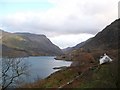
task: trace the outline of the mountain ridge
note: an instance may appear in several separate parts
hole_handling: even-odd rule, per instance
[[[62,54],[62,53],[61,49],[50,41],[45,35],[41,34],[24,33],[12,33],[6,32],[2,30],[2,34],[1,39],[2,39],[2,43],[1,43],[3,47],[4,47],[2,51],[3,51],[3,56],[7,56],[8,53],[6,52],[12,52],[10,53],[18,52],[18,51],[22,53],[24,52],[25,54],[26,52],[25,57],[27,54],[27,56],[31,55],[29,56],[33,55],[34,56],[38,55],[36,56],[41,55],[58,55]],[[16,55],[11,55],[14,56]],[[6,46],[6,50],[5,48]]]
[[[99,58],[99,55],[103,55],[104,53],[108,53],[119,49],[118,44],[118,39],[119,41],[118,35],[120,27],[120,19],[118,19],[116,20],[109,25],[105,27],[102,31],[98,32],[95,36],[89,39],[84,42],[77,44],[75,47],[69,48],[69,50],[64,53],[64,55],[57,56],[56,59],[60,59],[71,60],[77,60],[81,58],[86,58],[86,54],[88,53],[92,53],[96,56],[95,57]]]
[[[91,49],[92,47],[92,49],[100,47],[99,48],[101,49],[118,48],[118,31],[119,33],[118,28],[120,28],[120,26],[118,24],[120,23],[120,19],[118,19],[116,20],[109,25],[105,27],[102,31],[98,32],[94,37],[90,38],[89,39],[85,41],[80,43],[73,47],[70,47],[68,51],[66,50],[67,51],[63,50],[68,53],[74,50],[81,48],[87,49],[87,48]],[[106,46],[102,45],[104,46],[100,45],[103,43],[104,44],[111,44],[109,45],[104,45]],[[115,45],[112,44],[116,43],[115,44]]]

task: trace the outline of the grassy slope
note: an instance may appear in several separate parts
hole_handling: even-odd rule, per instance
[[[62,51],[55,45],[45,36],[44,35],[30,34],[25,33],[22,35],[17,34],[13,33],[6,32],[2,31],[2,42],[0,42],[0,45],[4,45],[6,48],[3,49],[4,56],[9,56],[7,55],[13,56],[18,56],[18,54],[17,55],[15,53],[18,52],[19,52],[19,54],[22,53],[26,53],[28,55],[38,56],[45,55],[57,55],[62,54]],[[9,49],[9,50],[7,49],[8,47]],[[8,51],[9,53],[7,53]],[[10,52],[11,54],[9,54]],[[12,54],[13,52],[14,54]]]
[[[84,73],[82,77],[76,80],[71,84],[66,86],[66,88],[70,87],[72,88],[76,87],[77,88],[117,88],[117,79],[118,81],[117,67],[115,63],[116,62],[112,62],[112,63],[102,65],[98,68],[95,68]]]
[[[88,69],[88,68],[93,65],[87,64],[81,65],[80,67],[68,68],[65,70],[61,70],[55,73],[54,73],[45,79],[40,81],[39,80],[35,83],[29,84],[27,84],[23,87],[32,88],[58,88],[58,87],[63,85],[67,83],[69,81],[73,79],[77,76],[78,76],[78,72],[84,72],[82,76],[77,79],[74,80],[71,84],[63,86],[65,87],[63,88],[116,88],[118,83],[117,84],[118,76],[118,72],[117,67],[118,63],[117,60],[119,60],[115,57],[117,57],[117,50],[115,53],[115,50],[113,55],[113,52],[109,52],[110,56],[112,57],[114,61],[113,62],[101,65],[98,69],[98,67],[94,67],[90,69]],[[97,55],[93,55],[94,57]]]
[[[25,40],[25,39],[17,35],[10,33],[5,32],[4,34],[3,32],[2,43],[3,44],[7,46],[12,48],[16,48],[21,49],[20,43],[17,42],[21,42]]]

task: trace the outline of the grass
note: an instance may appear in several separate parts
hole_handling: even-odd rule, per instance
[[[80,89],[89,88],[118,88],[117,83],[119,83],[118,80],[118,62],[117,58],[114,58],[113,62],[101,65],[102,66],[97,67],[93,67],[93,68],[86,71],[85,72],[81,77],[75,80],[70,84],[65,86],[67,88],[82,88]],[[81,67],[76,69],[74,68],[68,68],[64,70],[60,70],[60,71],[54,73],[45,79],[41,81],[39,81],[34,84],[32,84],[32,88],[38,87],[39,88],[58,88],[60,86],[65,84],[69,81],[75,78],[78,74],[78,72],[81,68]],[[115,53],[111,53],[111,57],[112,56],[116,57]],[[86,67],[87,69],[87,65],[86,63]],[[85,68],[84,66],[83,68]]]
[[[117,67],[115,63],[111,63],[109,64],[105,64],[101,66],[98,70],[94,71],[93,72],[93,73],[90,80],[85,80],[81,85],[80,83],[78,88],[117,88],[116,83],[118,78],[117,73]]]

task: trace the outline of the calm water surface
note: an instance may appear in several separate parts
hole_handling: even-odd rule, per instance
[[[24,58],[24,61],[30,65],[29,68],[29,76],[26,77],[26,81],[29,82],[33,82],[39,78],[40,79],[44,79],[45,78],[54,72],[58,71],[59,69],[56,70],[52,68],[56,67],[67,66],[70,66],[72,62],[70,61],[55,60],[53,56],[40,56],[36,57],[32,57]]]

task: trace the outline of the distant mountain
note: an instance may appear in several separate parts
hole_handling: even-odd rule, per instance
[[[10,55],[12,54],[13,56],[17,54],[18,52],[18,55],[16,56],[21,55],[21,53],[26,56],[27,55],[58,55],[62,54],[62,52],[60,48],[52,43],[45,35],[40,35],[28,33],[12,33],[6,32],[2,30],[2,37],[1,35],[3,50],[2,49],[3,53],[3,57],[4,56],[8,55],[8,51]]]
[[[61,50],[65,53],[66,53],[71,51],[72,49],[72,47],[68,47]]]
[[[69,47],[61,50],[63,51],[63,52],[67,54],[68,53],[74,50],[76,50],[80,48],[85,45],[85,44],[91,40],[91,38],[85,41],[80,43],[73,47]]]

